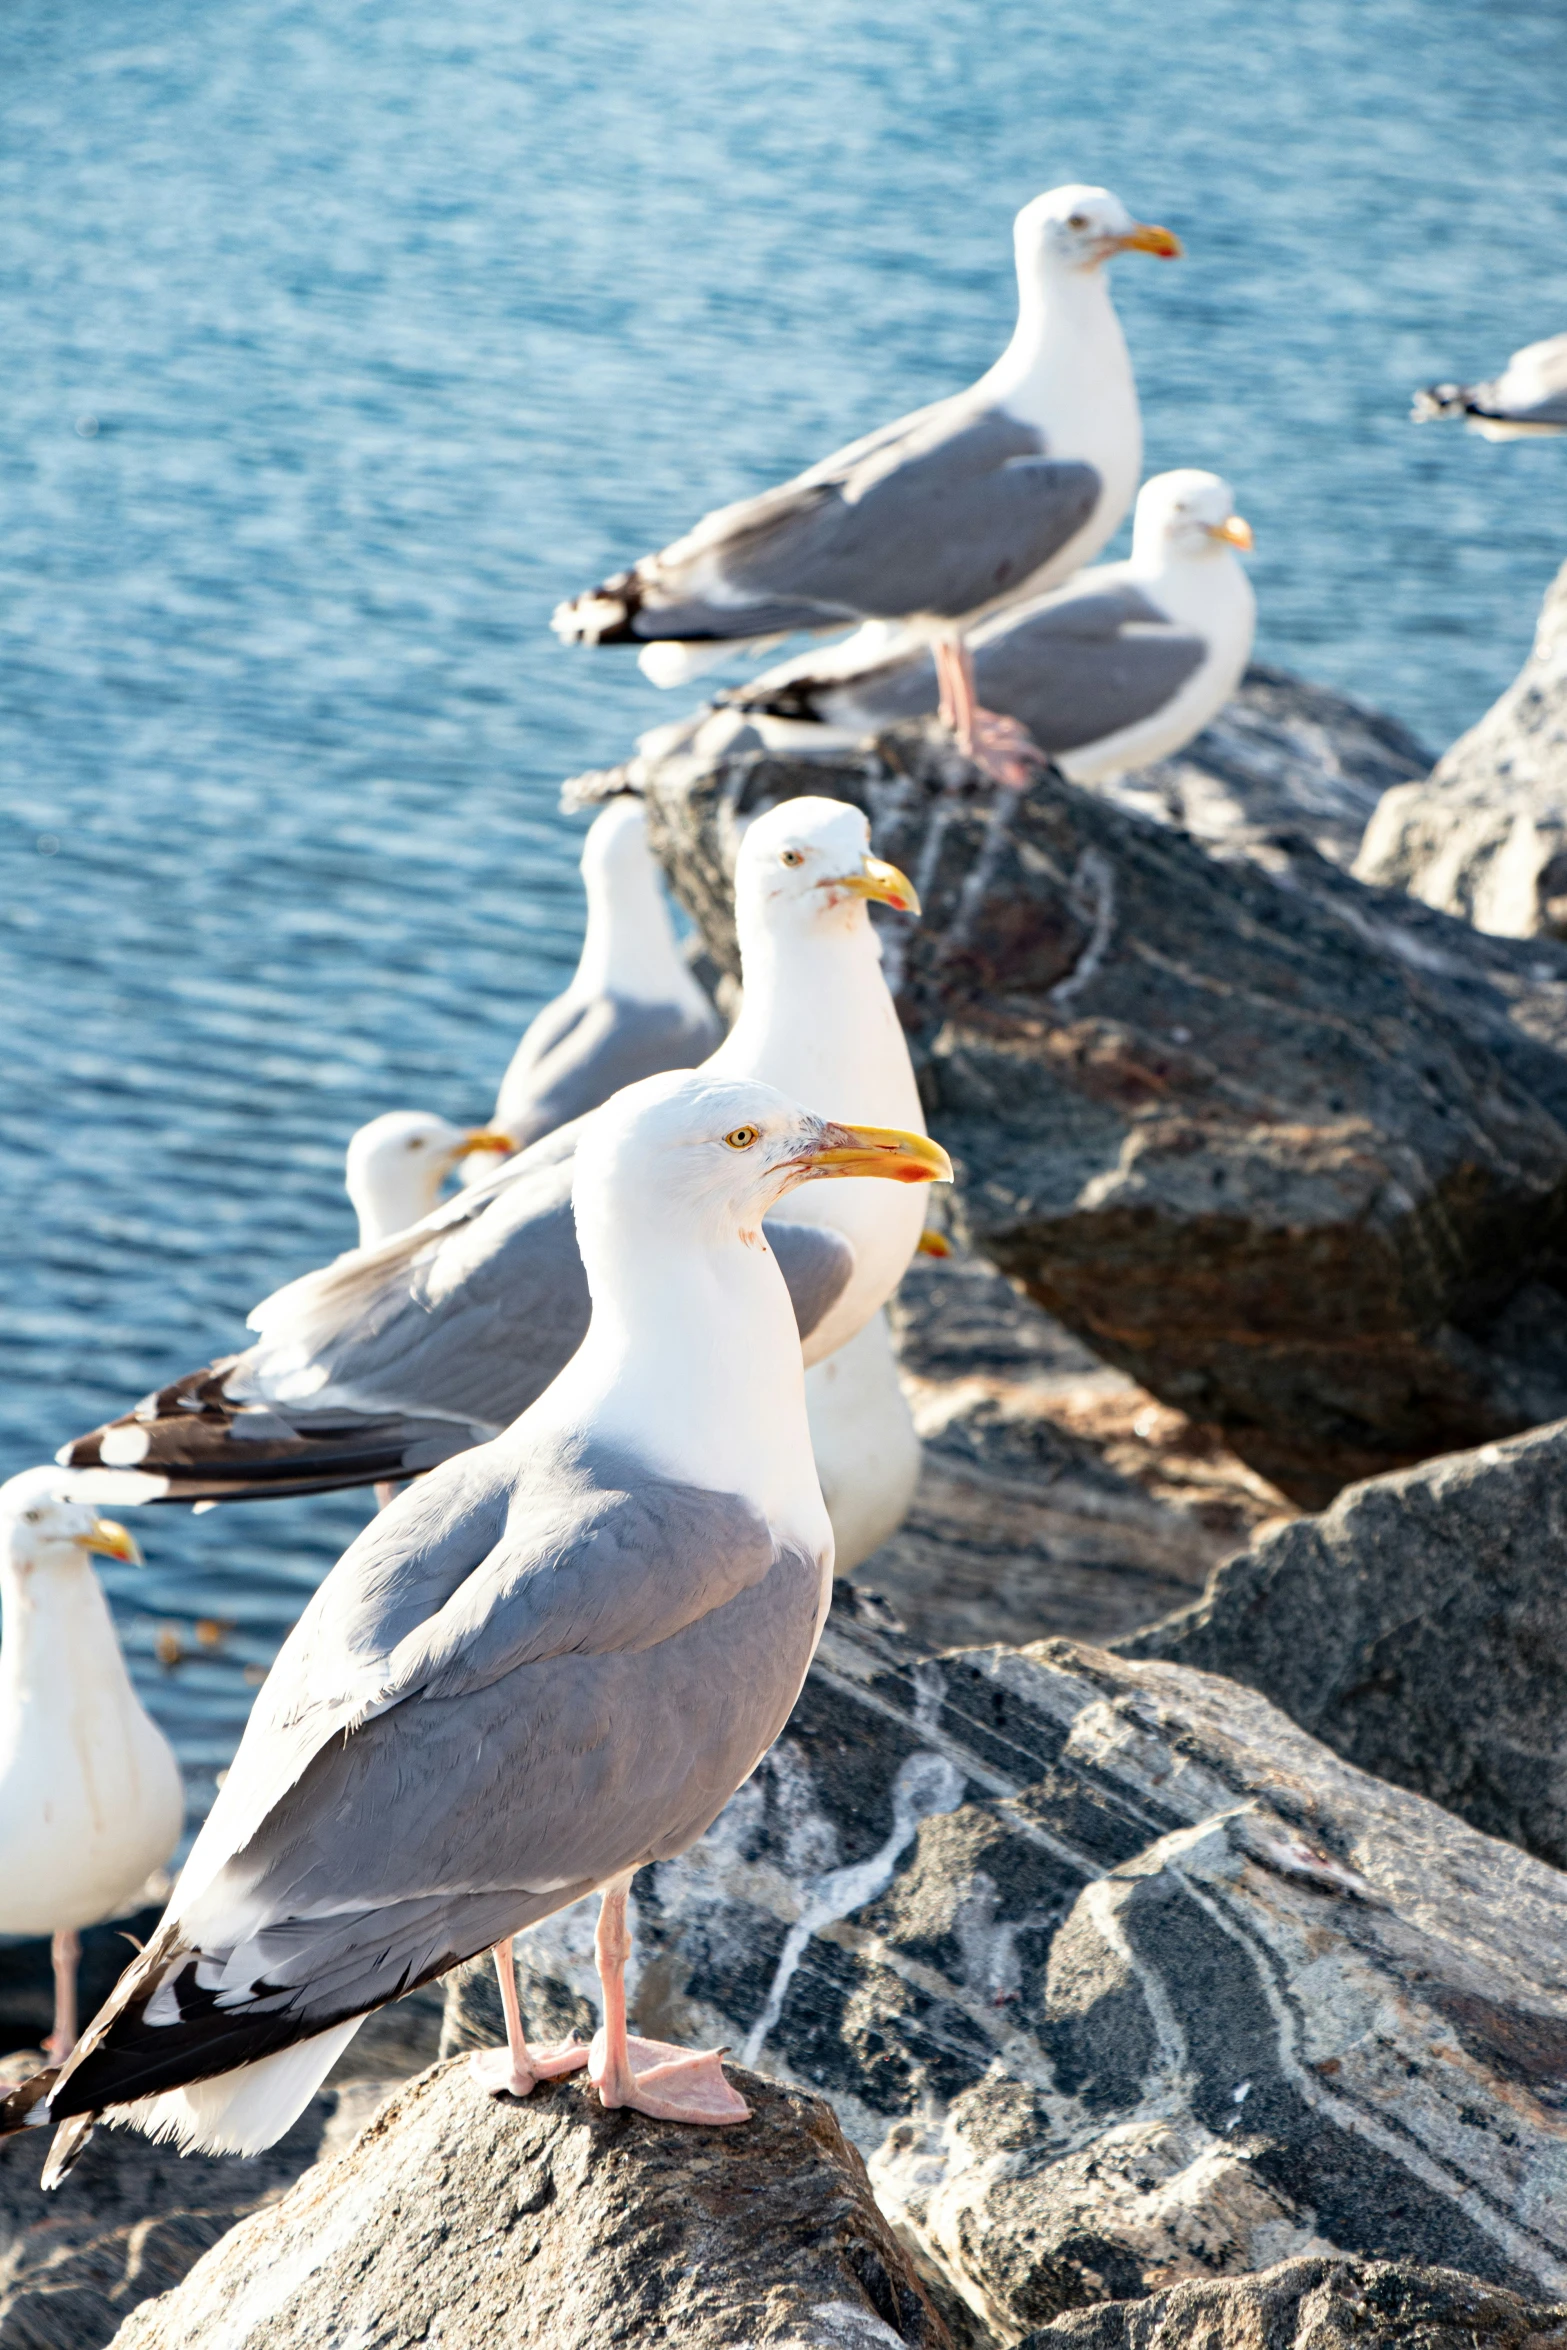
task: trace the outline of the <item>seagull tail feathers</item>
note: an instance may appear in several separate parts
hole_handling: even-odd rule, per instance
[[[224,1379],[239,1358],[225,1358],[144,1399],[134,1410],[63,1445],[57,1457],[65,1468],[144,1477],[148,1501],[186,1503],[276,1497],[341,1489],[413,1477],[490,1433],[459,1422],[342,1408],[258,1406],[227,1393]]]

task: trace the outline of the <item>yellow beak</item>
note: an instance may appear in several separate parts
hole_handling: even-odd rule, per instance
[[[1179,239],[1168,229],[1154,224],[1138,223],[1131,232],[1115,240],[1113,249],[1119,251],[1129,250],[1148,253],[1166,259],[1181,258],[1184,249]]]
[[[514,1155],[518,1146],[509,1135],[496,1130],[480,1129],[469,1132],[463,1139],[456,1154],[460,1157],[475,1152],[490,1152],[499,1155]]]
[[[138,1565],[142,1563],[142,1555],[137,1544],[126,1528],[116,1522],[97,1518],[88,1532],[76,1537],[77,1544],[87,1551]]]
[[[919,898],[912,884],[897,866],[867,854],[858,873],[834,878],[826,886],[842,888],[868,899],[874,899],[896,909],[918,916],[921,910]]]
[[[917,1245],[917,1253],[939,1259],[948,1258],[953,1254],[951,1245],[944,1235],[932,1228],[927,1227],[921,1232]]]
[[[819,1142],[800,1157],[807,1179],[845,1177],[877,1177],[909,1183],[953,1180],[953,1169],[946,1151],[927,1137],[903,1130],[866,1126],[847,1126],[823,1121]]]
[[[1222,523],[1208,527],[1208,535],[1243,551],[1251,551],[1255,545],[1252,528],[1245,519],[1237,515],[1232,515]]]

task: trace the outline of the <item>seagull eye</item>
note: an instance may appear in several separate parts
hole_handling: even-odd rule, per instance
[[[752,1147],[759,1137],[759,1129],[754,1125],[742,1125],[726,1134],[723,1139],[726,1146],[736,1151],[743,1151]]]
[[[804,853],[797,848],[787,848],[780,853],[780,862],[787,867],[800,867],[804,862]]]
[[[37,1524],[41,1521],[42,1513],[37,1509],[31,1509],[24,1512],[24,1522],[31,1524]]]
[[[1072,229],[1078,231],[1085,229],[1090,225],[1088,216],[1080,213],[1076,213],[1068,217],[1067,225]]]

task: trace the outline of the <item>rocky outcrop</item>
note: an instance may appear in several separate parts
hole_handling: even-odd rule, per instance
[[[1252,1691],[1169,1664],[1132,1662],[1062,1642],[920,1659],[864,1603],[842,1594],[789,1731],[699,1846],[637,1878],[635,2011],[650,2033],[732,2046],[743,2061],[829,2097],[865,2156],[880,2204],[998,2342],[1010,2343],[1069,2309],[1329,2253],[1452,2267],[1532,2300],[1567,2294],[1567,1877],[1342,1762]],[[593,2023],[590,1904],[537,1929],[519,1947],[523,2005],[535,2032]],[[499,2003],[486,1970],[453,1979],[446,2044],[498,2037]]]
[[[737,2074],[754,2116],[744,2128],[697,2130],[604,2110],[579,2077],[538,2090],[526,2103],[482,2095],[463,2061],[426,2074],[401,2091],[341,2156],[308,2172],[284,2200],[247,2220],[169,2296],[142,2307],[117,2337],[117,2350],[312,2350],[332,2343],[395,2350],[442,2340],[457,2350],[573,2350],[608,2342],[678,2343],[682,2350],[899,2350],[948,2350],[948,2337],[870,2194],[863,2167],[823,2101]]]
[[[1567,1558],[1567,1422],[1352,1487],[1326,1513],[1272,1530],[1218,1568],[1202,1601],[1125,1643],[1127,1651],[1220,1672],[1258,1689],[1348,1760],[1437,1801],[1478,1827],[1567,1868],[1567,1622],[1562,1603],[1563,1563]]]
[[[1220,1560],[1247,1543],[1259,1524],[1293,1514],[1287,1501],[1226,1448],[1213,1430],[1200,1428],[1094,1356],[983,1259],[958,1251],[947,1259],[916,1258],[889,1309],[900,1370],[924,1453],[918,1490],[901,1530],[855,1569],[855,1581],[884,1596],[922,1649],[1026,1642],[1055,1633],[1102,1644],[1190,1603]]]
[[[141,2301],[169,2290],[244,2216],[279,2197],[308,2166],[346,2143],[398,2082],[434,2059],[441,2029],[442,1995],[437,1986],[420,1990],[369,2019],[299,2122],[276,2146],[246,2162],[179,2153],[135,2134],[100,2129],[62,2187],[46,2196],[38,2182],[51,2134],[45,2129],[8,2138],[0,2148],[0,2350],[101,2350]],[[0,2069],[0,2084],[13,2087],[43,2060],[35,2053],[10,2057]]]
[[[1294,838],[1230,859],[1045,772],[1021,795],[983,786],[937,726],[903,728],[831,764],[743,753],[706,766],[683,757],[643,765],[653,838],[718,963],[735,964],[727,879],[742,821],[756,809],[799,792],[830,791],[867,807],[878,848],[912,874],[926,905],[922,922],[883,930],[933,1129],[959,1160],[959,1230],[1094,1350],[1195,1423],[1214,1426],[1250,1466],[1306,1506],[1322,1506],[1345,1481],[1567,1414],[1557,1331],[1567,1271],[1567,948],[1487,938],[1404,897],[1367,889]]]
[[[1263,851],[1280,833],[1298,838],[1335,864],[1351,865],[1368,822],[1384,794],[1427,774],[1432,761],[1422,745],[1394,720],[1338,694],[1272,668],[1253,663],[1231,703],[1181,754],[1094,787],[1123,806],[1176,826],[1218,851]]]
[[[1369,822],[1354,870],[1365,880],[1401,889],[1488,932],[1506,936],[1567,938],[1567,571],[1565,565],[1545,597],[1532,652],[1521,673],[1488,713],[1446,753],[1427,780],[1389,789]]]
[[[1191,2350],[1531,2350],[1554,2350],[1567,2342],[1567,2306],[1530,2301],[1448,2270],[1397,2264],[1304,2259],[1285,2262],[1256,2276],[1221,2282],[1185,2282],[1144,2300],[1071,2313],[1029,2338],[1029,2350]]]

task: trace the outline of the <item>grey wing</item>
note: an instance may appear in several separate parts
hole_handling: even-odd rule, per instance
[[[647,1003],[606,995],[581,1004],[569,1025],[562,1026],[547,1047],[529,1052],[535,1030],[530,1029],[501,1084],[493,1122],[524,1146],[594,1109],[628,1084],[667,1070],[695,1067],[716,1049],[724,1032],[715,1012],[701,1020],[676,1003]]]
[[[1065,590],[1020,612],[998,614],[971,638],[977,692],[984,708],[1020,719],[1046,752],[1063,752],[1102,739],[1155,713],[1199,667],[1209,648],[1198,634],[1178,627],[1134,585],[1123,584],[1084,592]],[[939,692],[930,649],[919,647],[850,675],[811,677],[804,668],[769,692],[765,680],[730,699],[768,713],[869,731],[936,710]]]
[[[838,1300],[852,1278],[855,1260],[852,1244],[834,1228],[774,1218],[764,1221],[764,1231],[790,1294],[802,1343],[807,1340]]]
[[[983,706],[1019,718],[1045,752],[1060,753],[1102,740],[1149,717],[1165,705],[1208,656],[1208,645],[1200,633],[1175,625],[1135,587],[1125,586],[1064,599],[976,635],[973,651],[976,690]]]
[[[1095,467],[1050,458],[1038,430],[1000,409],[978,407],[965,395],[900,421],[771,493],[715,513],[686,538],[561,611],[556,626],[599,642],[729,638],[828,626],[854,619],[925,614],[957,618],[1018,587],[1058,553],[1093,514],[1103,487]]]
[[[813,1649],[821,1600],[820,1564],[774,1543],[765,1523],[738,1497],[659,1483],[628,1465],[554,1459],[519,1487],[501,1538],[431,1620],[405,1637],[389,1662],[396,1682],[385,1711],[322,1743],[191,1907],[129,1973],[130,1993],[99,2020],[53,2108],[56,2119],[211,2075],[381,2002],[624,1871],[679,1850],[700,1834],[784,1726]]]

